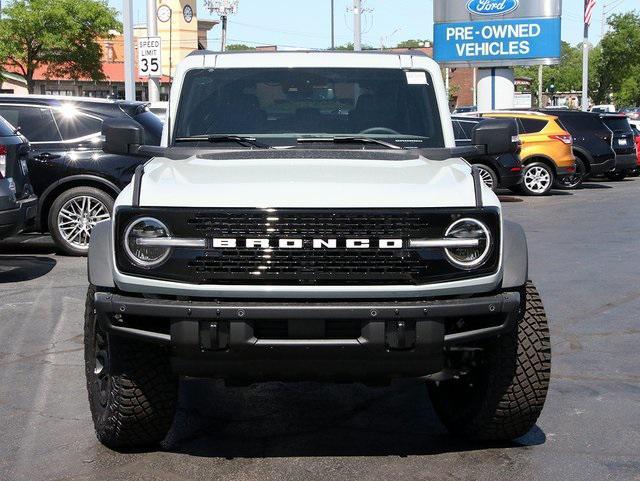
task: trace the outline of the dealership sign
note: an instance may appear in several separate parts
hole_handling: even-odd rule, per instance
[[[435,19],[434,36],[434,58],[442,64],[450,66],[476,66],[481,67],[544,64],[553,64],[559,61],[561,50],[561,0],[434,0]]]

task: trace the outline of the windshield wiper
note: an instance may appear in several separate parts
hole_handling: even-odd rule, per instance
[[[175,138],[176,142],[203,141],[213,143],[234,142],[245,147],[252,147],[262,149],[271,149],[272,146],[258,141],[254,138],[235,135],[211,135],[207,136],[197,136],[183,137]]]
[[[328,142],[339,144],[340,143],[369,143],[383,146],[389,149],[400,150],[403,148],[398,146],[378,139],[366,137],[348,136],[327,137],[325,136],[311,136],[307,137],[301,137],[297,139],[298,143]]]

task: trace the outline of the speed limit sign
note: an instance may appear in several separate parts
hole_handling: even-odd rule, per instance
[[[161,49],[161,37],[143,37],[138,39],[138,69],[140,77],[162,77]]]

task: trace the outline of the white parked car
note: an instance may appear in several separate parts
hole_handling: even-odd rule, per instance
[[[611,104],[606,104],[604,105],[596,105],[591,107],[589,111],[596,113],[616,113],[617,111],[615,105]]]
[[[452,432],[473,438],[503,440],[522,436],[535,424],[544,404],[550,376],[549,330],[540,297],[528,277],[527,245],[522,227],[503,219],[500,201],[463,157],[514,152],[515,123],[507,120],[489,120],[474,127],[471,146],[456,148],[440,66],[423,55],[317,52],[219,54],[205,51],[192,54],[180,64],[173,85],[162,147],[142,147],[142,133],[134,122],[104,122],[105,150],[155,154],[117,199],[112,220],[96,225],[91,239],[85,333],[86,376],[93,419],[99,440],[112,448],[156,444],[168,433],[176,407],[179,375],[221,378],[234,384],[276,380],[328,380],[379,383],[399,377],[425,378],[437,413]]]

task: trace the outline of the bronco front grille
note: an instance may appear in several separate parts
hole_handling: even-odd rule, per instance
[[[198,284],[241,285],[415,285],[474,277],[497,271],[499,256],[498,248],[494,247],[491,257],[483,267],[471,272],[456,268],[448,262],[441,248],[411,248],[408,240],[441,238],[452,222],[463,217],[473,217],[487,223],[495,239],[499,239],[499,217],[497,209],[361,209],[306,210],[298,209],[175,209],[128,208],[119,210],[116,219],[118,237],[122,234],[130,222],[137,217],[154,217],[166,224],[174,237],[207,238],[207,248],[175,248],[165,263],[154,269],[147,270],[134,266],[120,248],[116,251],[119,271],[139,276]],[[349,249],[342,243],[343,239],[368,239],[372,247],[364,249]],[[314,248],[312,239],[339,239],[338,247],[330,249]],[[288,249],[278,248],[278,239],[302,239],[302,248]],[[379,249],[379,241],[385,239],[403,239],[403,248]],[[213,239],[232,239],[238,240],[236,248],[213,248]],[[245,246],[245,239],[271,239],[269,248]]]

